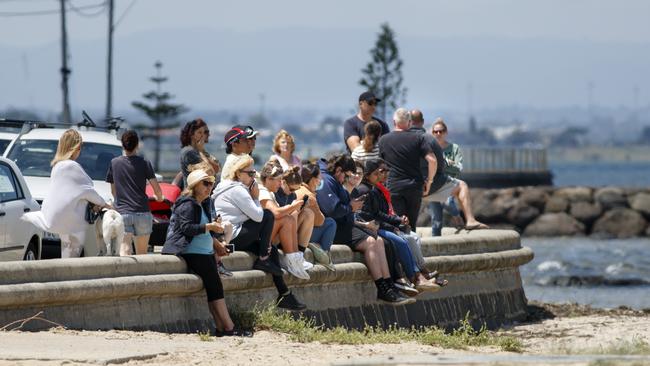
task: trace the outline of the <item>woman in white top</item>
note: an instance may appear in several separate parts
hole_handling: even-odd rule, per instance
[[[273,150],[274,154],[269,158],[269,161],[279,161],[283,171],[288,171],[291,165],[301,167],[301,161],[299,157],[293,154],[295,150],[295,142],[293,136],[285,130],[281,130],[276,135],[273,142]]]
[[[367,160],[376,159],[380,158],[379,154],[378,141],[381,135],[382,129],[381,125],[377,122],[373,120],[364,124],[364,132],[365,136],[360,145],[359,145],[352,151],[351,156],[355,162],[363,163]]]
[[[82,145],[82,137],[78,131],[71,129],[65,131],[59,140],[55,156],[51,163],[52,169],[49,190],[43,201],[41,211],[25,213],[22,217],[42,230],[59,234],[61,241],[61,258],[79,257],[85,242],[85,234],[88,224],[84,219],[86,207],[89,202],[97,206],[97,209],[106,208],[111,208],[95,190],[91,179],[76,160],[80,156]]]

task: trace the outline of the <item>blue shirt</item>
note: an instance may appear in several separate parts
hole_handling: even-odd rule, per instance
[[[201,254],[210,255],[214,254],[213,243],[212,236],[208,233],[205,233],[194,236],[189,245],[183,250],[182,254]],[[208,224],[208,218],[203,210],[201,210],[201,224]]]

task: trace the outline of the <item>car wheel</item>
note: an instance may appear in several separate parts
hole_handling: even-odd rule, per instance
[[[25,261],[32,261],[37,260],[37,253],[36,248],[33,242],[30,242],[25,253],[24,258]]]

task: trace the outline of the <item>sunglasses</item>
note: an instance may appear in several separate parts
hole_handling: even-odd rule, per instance
[[[433,130],[433,132],[432,130],[433,134],[442,134],[446,132],[446,130]]]
[[[251,170],[245,171],[247,170],[243,170],[240,172],[247,174],[248,176],[252,178],[255,177],[255,176],[257,172],[255,170]]]
[[[210,181],[206,180],[203,180],[202,182],[203,186],[207,187],[211,187],[214,183]]]
[[[377,102],[374,100],[370,100],[372,101],[366,101],[366,102],[369,106],[373,106],[377,105]]]
[[[381,173],[388,173],[389,171],[389,169],[387,168],[382,168],[378,169],[378,172]]]

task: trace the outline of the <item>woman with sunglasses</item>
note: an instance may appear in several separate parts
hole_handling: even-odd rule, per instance
[[[247,154],[233,155],[228,173],[215,189],[213,195],[215,209],[224,221],[229,221],[233,226],[233,238],[230,242],[235,245],[235,250],[252,252],[258,256],[252,268],[260,270],[271,274],[275,286],[278,292],[277,306],[283,308],[291,310],[302,310],[306,308],[290,291],[283,279],[283,272],[280,266],[278,249],[271,242],[275,220],[272,211],[262,208],[259,200],[260,196],[260,190],[255,178],[257,172],[253,169],[253,159]]]
[[[304,254],[299,248],[298,236],[299,222],[309,229],[309,238],[313,227],[313,213],[311,209],[307,208],[303,208],[303,200],[294,199],[290,204],[281,207],[275,197],[275,193],[280,189],[282,182],[283,171],[280,165],[277,161],[269,161],[264,166],[260,174],[261,182],[259,199],[263,208],[269,210],[273,213],[275,220],[272,232],[272,243],[279,243],[284,253],[284,266],[288,272],[296,277],[307,280],[311,278],[306,270],[311,269],[312,264],[304,260]],[[307,215],[301,218],[300,214]],[[303,249],[307,247],[308,243],[306,243]]]
[[[224,256],[229,255],[224,245],[213,237],[212,233],[223,233],[223,227],[217,222],[212,220],[209,197],[214,183],[214,177],[208,174],[201,168],[190,173],[187,178],[187,187],[175,203],[168,233],[162,252],[164,254],[178,255],[184,259],[189,269],[201,278],[206,292],[210,312],[215,322],[217,336],[251,336],[251,333],[235,329],[234,324],[229,314],[224,297],[223,285],[218,274],[214,253]]]

